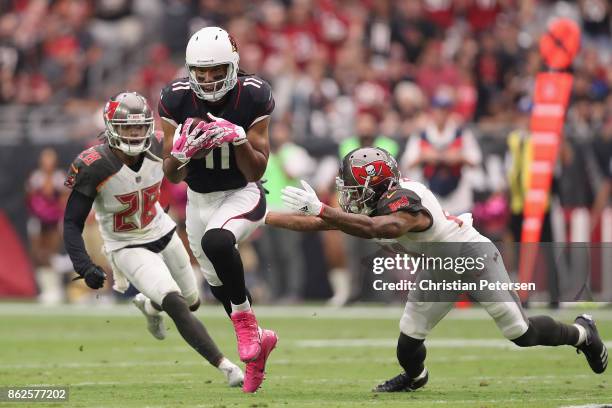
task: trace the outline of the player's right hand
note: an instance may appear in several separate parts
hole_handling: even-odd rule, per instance
[[[291,186],[284,187],[281,192],[281,197],[285,205],[289,208],[307,215],[317,216],[321,214],[323,206],[316,193],[312,187],[305,181],[301,179],[301,182],[303,189]]]
[[[106,275],[102,268],[92,263],[81,275],[89,288],[93,289],[98,289],[104,286],[104,283],[106,279]]]
[[[211,137],[219,131],[212,131],[213,124],[202,121],[193,126],[194,119],[188,118],[183,125],[179,125],[175,131],[173,148],[170,154],[182,163],[186,163],[196,154],[201,150],[211,148]]]

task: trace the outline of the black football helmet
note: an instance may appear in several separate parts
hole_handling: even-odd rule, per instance
[[[339,176],[336,180],[337,189],[339,193],[339,204],[345,212],[368,215],[373,212],[380,197],[390,188],[399,183],[400,174],[396,160],[384,149],[373,147],[366,147],[353,150],[344,157]]]
[[[106,104],[103,113],[106,129],[105,133],[110,146],[118,149],[131,156],[135,156],[149,149],[151,145],[151,138],[154,133],[154,118],[153,113],[146,99],[141,95],[135,92],[124,92],[118,94],[110,99]]]

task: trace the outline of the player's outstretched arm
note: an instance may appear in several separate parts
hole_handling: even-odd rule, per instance
[[[170,123],[162,119],[162,128],[164,133],[163,152],[162,156],[163,158],[163,172],[170,182],[177,184],[184,180],[187,174],[187,170],[180,161],[175,158],[170,154],[172,150],[174,134],[176,127]]]
[[[327,223],[348,234],[364,238],[397,238],[411,231],[423,231],[431,226],[431,217],[422,211],[409,212],[405,211],[400,211],[385,215],[371,217],[366,215],[346,213],[341,210],[328,206],[320,202],[315,192],[309,184],[302,180],[303,189],[291,186],[286,187],[281,191],[283,203],[290,208],[306,214],[319,217]]]
[[[429,217],[422,213],[418,213],[414,214],[405,212],[399,212],[388,215],[370,217],[366,215],[346,213],[343,211],[323,204],[319,217],[323,220],[340,230],[351,235],[369,239],[376,238],[381,238],[392,239],[400,237],[408,232],[425,230],[430,226],[431,222]]]
[[[269,155],[268,128],[269,128],[270,118],[268,117],[256,123],[247,130],[246,134],[247,138],[247,142],[238,145],[234,144],[235,148],[237,166],[248,181],[252,182],[260,180],[264,173],[266,168]]]
[[[287,229],[295,231],[317,231],[332,230],[336,228],[319,217],[304,215],[269,212],[266,214],[265,223],[270,226]]]

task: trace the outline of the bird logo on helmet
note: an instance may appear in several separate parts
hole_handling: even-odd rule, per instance
[[[346,212],[362,214],[369,214],[373,212],[380,197],[390,188],[399,183],[400,173],[395,159],[384,149],[372,147],[354,149],[344,157],[340,174],[336,181],[340,206]]]

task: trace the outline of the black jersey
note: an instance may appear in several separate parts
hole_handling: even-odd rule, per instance
[[[270,86],[267,82],[255,76],[239,76],[236,86],[225,95],[221,103],[217,104],[212,104],[198,98],[190,88],[188,78],[181,78],[173,81],[162,90],[158,108],[161,118],[176,126],[191,117],[206,118],[208,113],[227,120],[241,127],[246,131],[254,124],[270,115],[275,105]],[[223,144],[201,159],[193,159],[188,163],[186,181],[190,189],[200,193],[204,193],[234,189],[246,186],[247,181],[237,166],[233,144]]]

